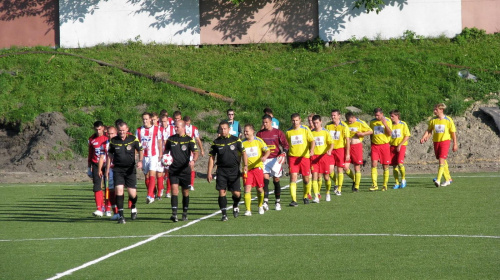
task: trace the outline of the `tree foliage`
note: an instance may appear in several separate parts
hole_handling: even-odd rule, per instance
[[[354,7],[352,8],[357,8],[359,9],[363,7],[364,7],[367,13],[375,11],[377,14],[384,8],[382,7],[386,5],[383,0],[356,0],[354,3]],[[246,0],[228,0],[236,5],[238,5]]]

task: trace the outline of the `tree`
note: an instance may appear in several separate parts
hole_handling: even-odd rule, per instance
[[[356,0],[354,3],[354,8],[358,8],[359,9],[363,7],[363,5],[367,13],[375,11],[378,14],[383,8],[386,5],[383,0]],[[228,0],[236,5],[238,5],[246,0]]]

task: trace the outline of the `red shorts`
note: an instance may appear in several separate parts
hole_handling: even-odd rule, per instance
[[[256,168],[249,170],[247,173],[247,178],[244,183],[245,186],[257,187],[260,188],[264,187],[264,176],[263,169],[261,168]]]
[[[324,155],[315,155],[311,156],[311,169],[312,173],[329,174],[330,164],[330,158],[331,157],[326,154],[322,154]]]
[[[371,147],[371,155],[372,161],[380,161],[381,164],[386,165],[390,164],[391,157],[390,156],[390,147],[389,143],[385,143],[387,144],[372,144]]]
[[[333,148],[331,157],[330,165],[333,165],[344,168],[345,164],[345,150],[344,148],[340,148],[338,149],[334,149]]]
[[[351,144],[350,147],[350,163],[352,163],[358,165],[362,165],[363,163],[363,147],[362,143],[357,143],[359,144]]]
[[[450,140],[444,140],[446,141],[438,142],[434,142],[434,148],[436,159],[441,159],[439,158],[446,159],[447,159],[448,153],[449,152]]]
[[[395,166],[399,164],[403,164],[404,162],[405,154],[406,150],[406,146],[401,146],[400,150],[401,151],[397,152],[397,146],[390,146],[391,162],[390,166]]]
[[[295,157],[289,156],[291,157],[288,157],[290,173],[299,173],[299,171],[302,176],[308,176],[311,174],[310,169],[310,158],[299,157]]]

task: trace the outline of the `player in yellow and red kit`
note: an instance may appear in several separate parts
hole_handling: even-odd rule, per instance
[[[384,171],[383,174],[383,184],[382,191],[386,191],[389,178],[390,151],[390,147],[389,143],[392,132],[392,124],[391,120],[385,117],[381,108],[374,109],[374,114],[375,118],[370,121],[370,128],[373,130],[373,134],[371,136],[371,155],[372,163],[371,167],[372,185],[370,191],[378,190],[377,177],[378,177],[377,168],[377,164],[379,160],[383,166]]]
[[[335,109],[336,110],[332,110],[331,115],[332,121],[327,124],[325,128],[329,131],[331,136],[333,140],[334,148],[332,152],[331,160],[330,165],[330,176],[333,177],[335,170],[335,165],[337,168],[337,172],[335,177],[335,181],[334,194],[340,196],[341,194],[344,176],[343,175],[345,166],[345,162],[350,161],[350,132],[348,126],[345,122],[341,121],[341,115],[339,110]],[[330,191],[327,187],[326,201],[330,201]]]
[[[404,160],[409,137],[411,136],[408,126],[404,121],[400,120],[400,112],[397,110],[393,110],[389,113],[392,123],[392,132],[390,142],[390,147],[391,161],[390,165],[393,166],[393,173],[395,180],[395,185],[393,189],[405,188],[406,186]],[[402,178],[400,183],[399,178]]]
[[[434,112],[435,117],[429,121],[428,129],[427,130],[420,141],[421,144],[425,143],[431,135],[433,136],[434,148],[436,159],[439,159],[439,167],[437,177],[434,182],[436,187],[451,185],[451,177],[449,172],[447,160],[450,143],[451,139],[453,143],[452,151],[455,152],[458,150],[458,146],[456,134],[456,128],[452,119],[443,113],[446,108],[446,104],[437,104],[434,108],[433,114]],[[444,174],[445,182],[441,183],[441,179]]]

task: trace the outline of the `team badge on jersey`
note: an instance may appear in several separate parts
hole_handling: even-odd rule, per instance
[[[187,146],[186,145],[182,145],[181,147],[182,151],[186,151],[187,150]]]
[[[230,149],[233,150],[235,149],[235,146],[234,145],[230,145]]]
[[[129,150],[133,149],[132,148],[132,146],[131,145],[127,145],[126,149]]]

